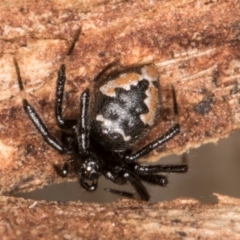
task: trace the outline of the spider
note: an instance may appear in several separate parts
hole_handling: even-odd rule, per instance
[[[158,185],[163,187],[167,185],[168,181],[166,176],[158,174],[159,172],[171,173],[185,173],[188,169],[187,164],[175,165],[156,165],[142,166],[136,162],[137,160],[148,154],[159,146],[170,140],[180,132],[180,125],[176,123],[162,135],[142,148],[134,152],[131,149],[134,144],[148,133],[156,121],[159,114],[160,100],[159,102],[160,89],[158,81],[158,73],[154,64],[145,64],[137,66],[133,66],[119,70],[111,63],[97,75],[90,87],[83,91],[80,97],[79,106],[79,112],[77,118],[73,120],[67,120],[62,117],[62,106],[66,76],[65,73],[65,66],[63,63],[58,72],[57,80],[55,110],[56,123],[61,130],[62,136],[61,140],[55,138],[49,131],[34,108],[28,103],[27,99],[23,98],[23,106],[26,113],[47,144],[56,150],[61,154],[68,154],[71,158],[64,163],[62,167],[54,166],[58,175],[66,177],[69,171],[70,166],[73,168],[79,179],[80,185],[87,191],[92,192],[96,190],[98,186],[98,179],[102,175],[116,184],[121,185],[125,184],[129,182],[142,200],[148,201],[150,198],[149,192],[142,182]],[[112,189],[104,189],[110,192],[129,197],[134,198],[135,194],[123,191]],[[24,90],[17,61],[15,61],[20,90]],[[177,106],[174,88],[172,86],[173,103],[176,115],[177,113]]]

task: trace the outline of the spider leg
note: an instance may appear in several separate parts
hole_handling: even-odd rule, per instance
[[[80,101],[80,114],[78,118],[78,122],[76,127],[75,129],[75,133],[77,137],[79,153],[80,155],[83,154],[83,155],[88,152],[89,146],[89,130],[88,111],[90,95],[89,89],[87,89],[81,94]]]
[[[168,183],[167,177],[160,175],[147,174],[149,175],[144,174],[146,175],[138,175],[138,176],[140,179],[139,181],[136,177],[134,181],[135,182],[129,180],[134,187],[136,189],[142,200],[144,200],[148,201],[150,197],[144,185],[142,184],[140,180],[150,183],[150,184],[159,185],[163,187],[165,187]],[[105,188],[104,190],[111,193],[116,194],[121,196],[130,198],[134,198],[134,194],[125,191],[113,189],[111,188]]]
[[[37,113],[34,108],[30,105],[26,99],[23,99],[23,106],[25,111],[32,122],[43,138],[48,144],[49,145],[56,150],[61,153],[65,153],[68,152],[68,149],[62,145],[59,141],[52,136],[46,127]]]
[[[158,165],[142,166],[138,164],[135,163],[133,166],[134,172],[138,175],[141,180],[148,182],[152,184],[156,184],[164,187],[165,186],[168,184],[168,180],[166,176],[160,175],[155,174],[160,172],[169,173],[186,173],[188,170],[188,160],[187,153],[184,153],[182,156],[182,161],[183,163],[179,165]]]
[[[115,173],[114,175],[114,173],[110,171],[107,171],[102,174],[104,175],[106,179],[110,180],[114,183],[120,185],[122,185],[126,183],[127,181],[126,177],[125,179],[124,176],[123,177],[122,172],[118,173]]]
[[[75,124],[76,126],[76,121],[74,120],[64,120],[62,117],[62,105],[64,90],[65,83],[66,79],[65,70],[65,66],[66,65],[62,64],[58,72],[57,85],[56,94],[55,113],[56,120],[59,127],[63,129],[71,129]],[[72,53],[78,40],[81,33],[81,26],[76,32],[71,45],[68,51],[67,56],[70,56]]]
[[[66,161],[65,162],[62,167],[61,169],[58,165],[55,165],[53,166],[56,172],[59,176],[63,177],[63,178],[67,176],[69,171],[69,164],[73,163],[74,160],[72,159],[70,159]]]
[[[170,140],[180,133],[180,127],[179,123],[176,123],[161,136],[156,139],[136,152],[135,153],[127,152],[126,153],[124,159],[125,157],[126,162],[131,163],[129,162],[134,162],[138,159],[146,155],[158,147],[162,145]],[[178,119],[178,109],[177,105],[176,96],[175,90],[173,86],[171,86],[173,102],[173,110],[176,120],[176,122],[178,122],[177,117]]]
[[[138,174],[152,174],[161,172],[170,173],[186,173],[188,170],[188,166],[187,164],[173,165],[155,165],[145,166],[141,166],[137,164],[134,167],[134,171]]]
[[[110,188],[104,188],[104,192],[105,191],[118,195],[119,195],[123,197],[134,198],[134,195],[135,194],[124,191],[119,190]]]
[[[110,180],[114,183],[120,185],[126,184],[127,180],[127,179],[122,176],[122,174],[115,174],[110,171],[108,171],[104,173],[105,178]],[[132,193],[127,192],[125,191],[109,188],[104,188],[105,191],[118,195],[122,196],[123,197],[134,198],[134,194]]]
[[[133,166],[134,171],[142,180],[153,184],[157,184],[161,186],[166,186],[168,182],[167,177],[161,175],[157,175],[155,174],[160,172],[169,173],[185,173],[188,171],[188,167],[187,160],[188,160],[187,155],[185,152],[182,157],[182,160],[183,164],[175,165],[156,165],[142,166],[136,163]]]
[[[64,120],[62,116],[62,106],[64,90],[65,83],[66,79],[65,70],[65,66],[66,65],[62,64],[58,72],[57,84],[56,93],[55,111],[55,115],[56,121],[59,127],[63,129],[71,129],[75,124],[76,126],[76,121],[74,120]]]
[[[149,174],[141,175],[140,174],[138,175],[140,179],[151,184],[158,185],[164,187],[168,184],[168,180],[166,176],[160,175]]]
[[[180,125],[178,124],[174,124],[167,132],[152,142],[142,148],[134,153],[126,153],[125,157],[126,162],[134,162],[138,159],[146,155],[158,147],[171,139],[177,135],[180,131]]]
[[[98,73],[98,75],[94,78],[94,82],[100,83],[99,82],[100,80],[108,70],[112,68],[118,64],[119,64],[119,60],[116,60],[110,63]]]
[[[59,152],[62,153],[68,152],[68,149],[63,146],[60,142],[51,135],[39,116],[33,107],[29,104],[27,100],[23,97],[23,101],[22,99],[24,109],[28,116],[35,126],[36,128],[42,136],[43,138],[48,144]],[[14,63],[17,75],[18,81],[19,86],[21,94],[23,94],[24,89],[21,76],[19,67],[16,59],[14,59]]]
[[[68,51],[67,56],[70,56],[72,53],[79,38],[82,30],[81,26],[76,32],[74,37],[73,40],[73,41]]]
[[[110,171],[105,172],[104,174],[105,178],[110,180],[115,183],[119,185],[124,185],[128,180],[135,189],[139,195],[142,200],[148,201],[150,198],[149,194],[146,189],[144,185],[141,182],[137,175],[130,170],[126,169],[121,169],[123,170],[117,173],[113,173]],[[112,193],[131,198],[135,197],[134,196],[134,194],[130,193],[125,191],[112,189],[110,188],[109,188],[104,189],[104,190]]]
[[[124,176],[131,184],[135,189],[139,195],[142,200],[147,201],[150,199],[150,196],[146,188],[142,183],[140,179],[132,172],[130,171],[126,171],[124,174]]]

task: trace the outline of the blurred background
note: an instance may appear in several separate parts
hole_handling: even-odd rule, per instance
[[[154,202],[170,200],[181,197],[194,198],[204,203],[209,203],[217,201],[216,197],[211,194],[216,193],[233,197],[240,197],[240,190],[239,186],[240,180],[240,130],[234,132],[226,139],[220,140],[217,145],[213,144],[206,144],[197,149],[193,149],[188,152],[188,159],[189,169],[188,173],[182,174],[168,174],[169,184],[164,188],[147,185],[149,191],[151,196],[151,202]],[[102,177],[99,182],[99,186],[97,191],[93,193],[86,192],[77,182],[69,183],[65,183],[49,186],[32,192],[21,194],[16,194],[15,196],[29,199],[53,201],[75,201],[79,200],[83,202],[96,202],[100,203],[113,201],[121,197],[107,192],[102,189],[107,188],[121,189],[125,191],[134,192],[130,185],[122,186],[113,184]],[[177,164],[181,163],[181,156],[176,156],[163,157],[157,164]]]

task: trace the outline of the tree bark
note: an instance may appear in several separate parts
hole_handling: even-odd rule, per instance
[[[229,239],[240,239],[240,233],[239,225],[240,221],[240,200],[224,196],[217,195],[219,203],[204,205],[192,199],[179,199],[172,201],[155,204],[150,204],[126,199],[112,203],[104,204],[90,204],[78,202],[50,202],[26,200],[9,197],[0,197],[0,233],[3,239],[140,239]]]

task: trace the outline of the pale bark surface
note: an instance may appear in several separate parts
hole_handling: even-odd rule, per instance
[[[219,203],[208,205],[204,205],[194,200],[188,199],[178,199],[174,201],[166,202],[155,204],[149,204],[128,199],[107,204],[85,204],[78,202],[55,202],[49,203],[41,201],[26,200],[0,196],[0,231],[1,239],[89,239],[229,239],[236,240],[240,238],[240,200],[224,196],[218,195]]]
[[[162,110],[156,125],[148,136],[138,143],[136,148],[154,139],[174,123],[170,86],[175,85],[179,110],[179,120],[181,127],[181,133],[171,141],[150,156],[144,161],[154,161],[163,155],[174,153],[179,154],[186,150],[208,142],[216,142],[239,127],[240,109],[239,101],[240,61],[240,4],[239,0],[220,1],[140,1],[70,1],[30,1],[1,1],[0,6],[0,129],[0,190],[3,195],[19,191],[35,189],[42,186],[62,181],[53,170],[53,164],[61,164],[68,157],[60,155],[45,144],[23,111],[17,78],[13,60],[16,59],[19,65],[26,93],[26,97],[36,109],[53,134],[59,137],[54,118],[54,106],[56,74],[61,63],[66,62],[67,74],[66,93],[64,101],[65,117],[70,118],[76,116],[79,96],[101,69],[109,63],[118,60],[124,66],[151,62],[157,65],[160,75],[160,83],[162,90]],[[67,52],[76,33],[80,28],[81,33],[71,56],[67,57]],[[3,198],[2,202],[16,201]],[[107,206],[115,208],[115,204]],[[76,205],[70,203],[69,208]],[[82,224],[76,220],[76,224]]]

